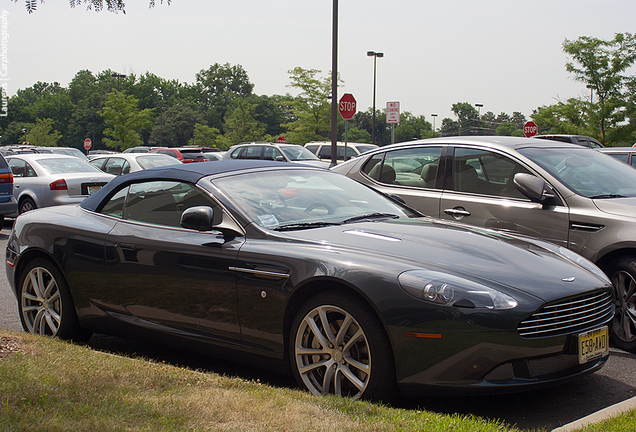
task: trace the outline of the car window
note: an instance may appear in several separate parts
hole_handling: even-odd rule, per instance
[[[347,146],[346,151],[347,149],[347,159],[353,158],[359,155],[358,154],[353,148]],[[338,149],[338,159],[340,160],[344,160],[345,148],[344,146],[339,146]]]
[[[122,158],[109,158],[103,169],[103,171],[109,174],[117,175],[121,175],[125,173],[124,168],[127,164],[128,171],[126,172],[130,172],[130,166],[126,160]]]
[[[37,175],[35,171],[32,166],[25,161],[20,159],[9,159],[8,163],[12,171],[14,177],[36,177]]]
[[[261,157],[262,146],[247,146],[242,149],[243,150],[238,157],[240,159],[260,159]]]
[[[283,145],[280,149],[287,157],[290,161],[315,160],[320,160],[317,156],[308,150],[304,147],[297,145]]]
[[[607,153],[611,156],[617,159],[623,161],[621,162],[627,163],[628,161],[628,154],[618,153]]]
[[[214,200],[206,193],[189,183],[170,181],[152,181],[131,185],[119,191],[103,206],[101,213],[112,216],[129,220],[173,227],[180,227],[181,214],[188,208],[196,206],[203,206],[218,207]]]
[[[616,159],[596,151],[584,148],[570,149],[545,148],[539,149],[525,148],[518,151],[532,160],[571,190],[580,195],[590,198],[630,197],[636,196],[636,171],[631,167]]]
[[[415,147],[385,152],[384,154],[384,161],[381,160],[381,154],[373,157],[366,163],[363,169],[370,177],[382,183],[393,184],[423,188],[434,188],[436,180],[437,173],[442,147]]]
[[[315,154],[316,154],[317,151],[319,147],[319,145],[306,145],[305,148]]]
[[[318,155],[320,159],[331,159],[331,146],[329,145],[325,145],[323,146],[322,146]]]
[[[454,166],[453,175],[454,191],[486,195],[501,196],[511,198],[525,198],[513,184],[514,175],[518,173],[531,173],[525,167],[504,155],[486,150],[467,148],[456,148],[454,154]]]
[[[45,170],[51,174],[73,173],[86,172],[100,172],[100,170],[81,159],[74,157],[65,157],[63,158],[39,159],[38,162]]]
[[[163,166],[178,164],[179,162],[173,158],[167,157],[164,155],[147,154],[142,156],[137,157],[136,161],[142,169],[148,169],[156,167]]]
[[[285,160],[283,156],[279,150],[274,147],[264,147],[263,150],[263,159],[268,160]]]

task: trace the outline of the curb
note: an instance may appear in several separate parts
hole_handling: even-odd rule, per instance
[[[605,420],[629,410],[636,408],[636,396],[621,402],[613,405],[575,421],[552,430],[552,432],[564,432],[576,430],[591,423],[596,423]]]

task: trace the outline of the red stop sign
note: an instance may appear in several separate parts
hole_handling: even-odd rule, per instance
[[[523,132],[526,137],[531,137],[537,134],[538,130],[536,123],[532,121],[528,121],[524,126]]]
[[[86,138],[84,141],[84,147],[87,151],[88,150],[91,148],[92,144],[92,142],[90,138]]]
[[[352,94],[346,93],[340,98],[339,102],[339,106],[338,108],[341,115],[344,119],[348,120],[352,118],[356,112],[357,106],[357,102]]]

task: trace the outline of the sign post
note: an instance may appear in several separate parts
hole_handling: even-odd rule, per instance
[[[386,122],[391,124],[391,141],[392,145],[395,142],[394,131],[395,124],[400,122],[400,102],[396,101],[394,102],[386,102]]]
[[[86,138],[84,141],[84,144],[83,144],[87,154],[88,154],[90,147],[91,149],[92,143],[92,142],[90,138]]]
[[[348,121],[355,115],[357,108],[357,102],[352,94],[347,93],[343,95],[339,101],[339,111],[341,115],[345,121],[345,134],[344,157],[344,161],[348,160],[347,159],[348,127]],[[335,160],[337,160],[337,152],[338,150],[336,145],[336,149],[332,149],[332,161],[334,160],[333,155],[335,150]]]
[[[532,121],[529,121],[525,123],[523,131],[524,131],[524,135],[527,137],[531,137],[537,134],[538,130],[536,123]]]

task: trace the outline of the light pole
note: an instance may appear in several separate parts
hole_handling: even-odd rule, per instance
[[[483,107],[483,104],[478,104],[480,103],[474,105],[478,108],[478,122],[477,127],[478,125],[477,131],[477,135],[480,135],[480,122],[481,124],[480,111],[481,107]]]
[[[373,105],[372,110],[373,108],[372,121],[372,144],[375,144],[375,134],[376,112],[375,105],[376,99],[376,61],[378,57],[382,58],[384,53],[371,51],[367,51],[367,56],[374,57],[374,66],[373,89]]]
[[[27,129],[25,128],[23,128],[22,131],[24,134],[24,144],[27,144]]]
[[[117,78],[117,89],[119,92],[120,88],[119,84],[120,78],[124,78],[127,76],[123,74],[112,73],[110,77]]]
[[[431,115],[433,118],[433,137],[436,137],[435,126],[435,120],[438,115],[439,114],[433,113]]]

